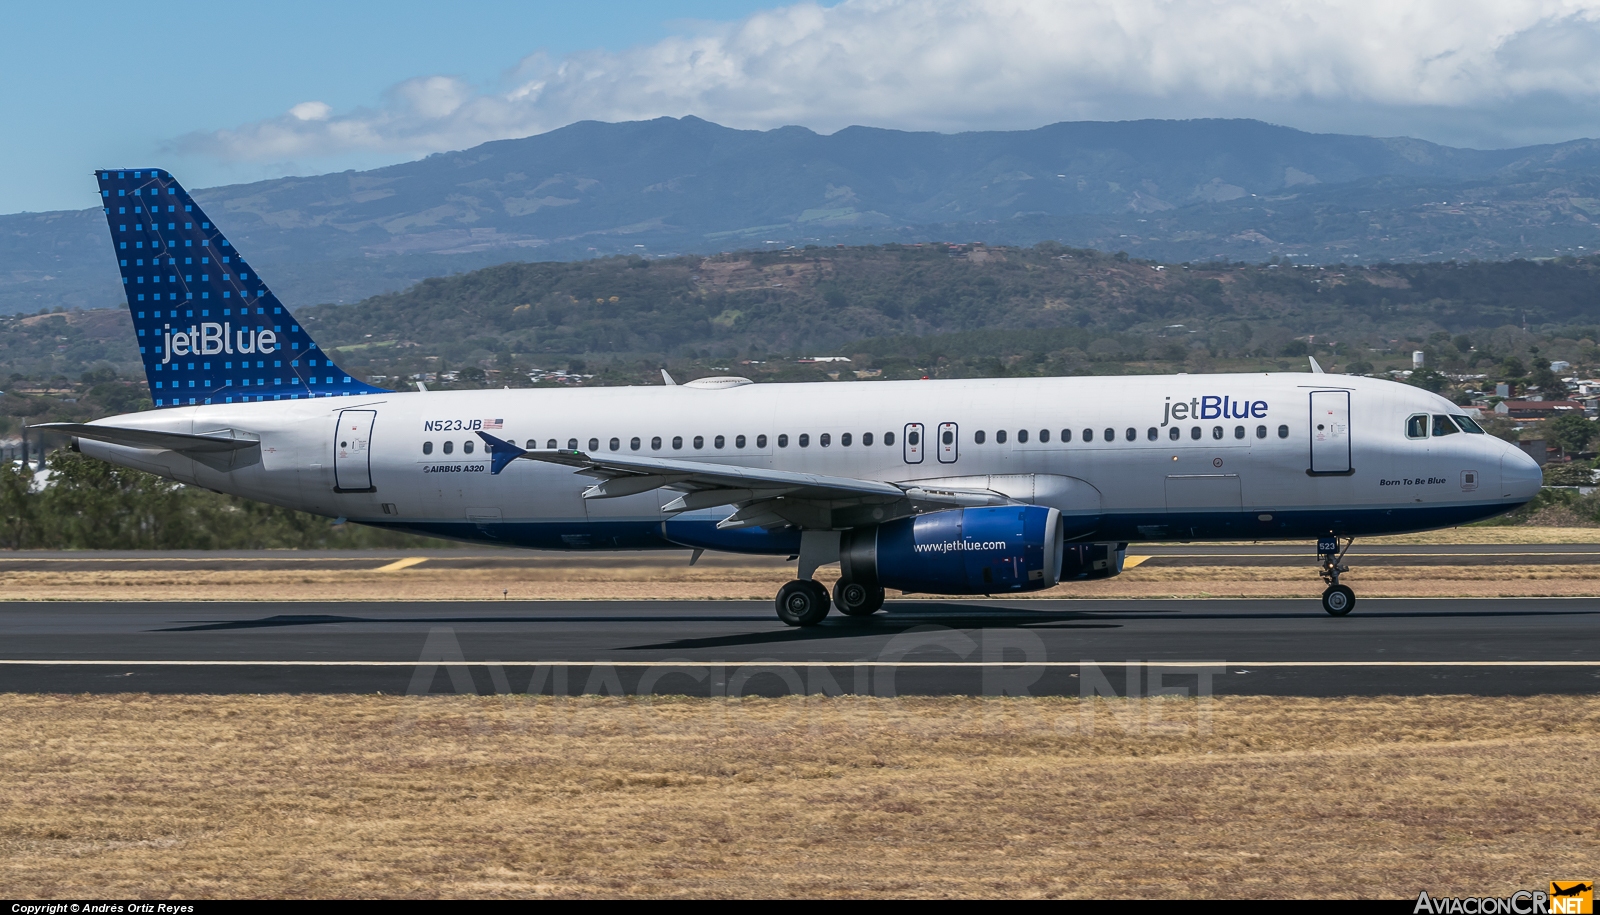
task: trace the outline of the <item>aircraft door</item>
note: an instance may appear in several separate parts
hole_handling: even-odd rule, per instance
[[[339,415],[335,439],[335,458],[334,463],[336,492],[375,492],[371,480],[370,455],[371,434],[377,411],[367,410],[343,410]]]
[[[1315,474],[1346,474],[1351,473],[1350,391],[1315,391],[1310,393],[1310,427],[1311,453],[1310,473]]]
[[[904,426],[903,447],[904,461],[909,464],[920,464],[923,460],[923,443],[924,425],[920,423],[909,423]]]
[[[941,423],[938,427],[938,460],[942,463],[954,463],[958,460],[959,437],[958,425],[954,423]]]

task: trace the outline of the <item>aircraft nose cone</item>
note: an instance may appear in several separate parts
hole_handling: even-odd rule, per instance
[[[1525,502],[1531,500],[1539,491],[1543,483],[1542,470],[1534,459],[1521,451],[1513,448],[1508,448],[1501,458],[1501,477],[1505,496]]]

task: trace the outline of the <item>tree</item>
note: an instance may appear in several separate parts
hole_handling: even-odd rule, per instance
[[[1568,454],[1584,451],[1597,434],[1596,425],[1581,414],[1568,412],[1558,416],[1545,424],[1547,438]]]
[[[1408,383],[1434,393],[1440,393],[1451,382],[1442,374],[1432,369],[1424,369],[1413,372],[1407,379]]]

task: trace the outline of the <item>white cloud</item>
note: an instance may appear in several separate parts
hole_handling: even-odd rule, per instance
[[[335,113],[320,101],[299,104],[282,117],[181,139],[180,150],[232,162],[357,155],[414,155],[546,131],[582,119],[613,121],[693,114],[730,126],[762,128],[798,123],[826,132],[853,124],[948,131],[1032,127],[1059,120],[1158,117],[1254,116],[1311,129],[1422,135],[1449,142],[1500,144],[1567,138],[1600,128],[1600,0],[1046,0],[852,0],[828,9],[809,3],[772,9],[720,27],[620,52],[586,52],[555,60],[537,54],[522,61],[507,84],[489,91],[445,75],[420,76],[391,88],[380,107]]]

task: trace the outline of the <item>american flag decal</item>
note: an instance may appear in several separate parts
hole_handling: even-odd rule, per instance
[[[483,428],[488,429],[494,429],[498,430],[503,428],[503,419],[485,419],[483,422]]]

